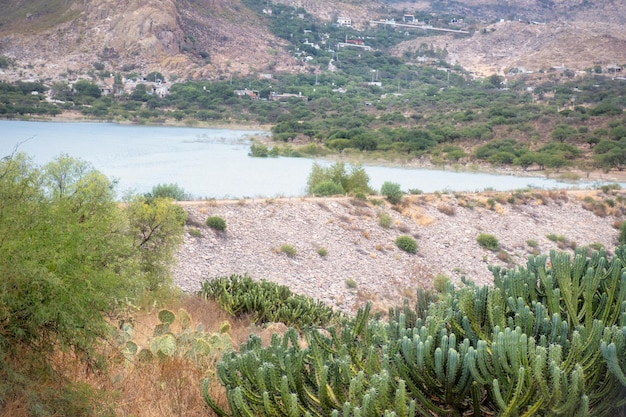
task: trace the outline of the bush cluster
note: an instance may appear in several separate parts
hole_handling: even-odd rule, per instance
[[[272,322],[281,322],[287,325],[302,329],[307,326],[322,326],[326,325],[339,316],[328,306],[320,301],[316,301],[309,297],[292,293],[288,287],[264,280],[256,281],[247,275],[233,275],[204,282],[199,293],[203,297],[214,300],[227,312],[235,317],[246,316],[252,316],[257,324]]]
[[[489,250],[493,251],[497,251],[499,248],[499,244],[498,240],[494,235],[485,233],[480,233],[476,239],[478,244],[483,247]]]
[[[401,200],[404,193],[401,191],[401,186],[397,183],[386,181],[381,187],[381,194],[392,204],[398,204]]]
[[[397,247],[406,252],[411,253],[415,253],[417,250],[417,243],[415,239],[407,235],[402,235],[397,237],[395,242]]]
[[[218,231],[224,231],[226,228],[226,223],[224,219],[222,217],[218,216],[209,216],[206,221],[206,225],[212,229]]]
[[[310,174],[307,181],[307,190],[310,195],[320,196],[337,195],[346,193],[353,194],[371,194],[372,190],[369,185],[369,177],[362,166],[358,165],[350,165],[349,170],[343,162],[339,162],[327,167],[314,163]]]

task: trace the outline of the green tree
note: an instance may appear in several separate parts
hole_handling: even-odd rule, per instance
[[[344,192],[353,193],[371,193],[371,189],[369,185],[369,177],[362,166],[358,165],[351,165],[349,173],[344,162],[339,162],[329,166],[324,167],[315,162],[313,165],[307,181],[307,190],[308,194],[325,195],[339,194]]]
[[[562,124],[557,126],[552,130],[551,134],[551,138],[556,141],[562,143],[569,139],[576,137],[577,133],[575,129],[567,125]]]
[[[70,100],[72,96],[72,91],[68,84],[64,82],[55,82],[51,88],[52,92],[52,96],[54,99],[63,101]]]
[[[387,181],[381,186],[381,194],[386,197],[389,202],[393,204],[397,204],[402,200],[403,193],[399,184]]]
[[[169,184],[159,184],[153,187],[150,193],[146,193],[145,197],[149,199],[152,198],[168,198],[172,199],[176,201],[186,201],[192,198],[190,194],[185,191],[182,187],[175,183],[171,183]]]
[[[158,265],[159,279],[163,280],[172,247],[166,244],[179,241],[178,233],[182,234],[182,226],[172,227],[170,218],[158,214],[169,211],[164,202],[154,205],[155,209],[149,218],[160,218],[160,227],[153,227],[150,236],[141,235],[146,218],[129,218],[128,214],[136,205],[122,206],[115,200],[114,185],[103,175],[86,163],[64,155],[42,168],[37,167],[24,155],[18,154],[0,160],[0,351],[0,407],[24,393],[29,393],[27,406],[32,414],[75,414],[58,409],[67,386],[60,390],[53,389],[59,385],[64,386],[53,358],[57,350],[69,351],[87,363],[95,364],[94,343],[108,334],[110,328],[105,316],[121,311],[153,282],[154,265]],[[66,407],[76,406],[67,400]]]
[[[74,90],[80,95],[89,97],[94,98],[98,98],[102,95],[100,89],[97,85],[85,80],[78,80],[74,85]]]
[[[172,198],[146,198],[142,196],[134,196],[126,200],[125,212],[128,223],[128,229],[133,241],[133,248],[135,252],[135,259],[139,266],[141,272],[145,277],[143,290],[155,291],[170,285],[171,281],[169,266],[174,260],[175,250],[181,242],[186,218],[186,214],[183,208],[172,203]]]

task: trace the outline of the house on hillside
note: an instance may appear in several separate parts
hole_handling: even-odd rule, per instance
[[[112,96],[116,95],[117,92],[115,84],[115,81],[113,77],[107,77],[101,81],[97,83],[97,84],[100,89],[102,95],[105,96],[112,95]]]
[[[260,92],[256,90],[252,90],[245,89],[241,90],[234,90],[234,94],[240,98],[244,97],[248,97],[253,100],[258,100],[260,97]]]
[[[152,94],[161,98],[169,94],[169,87],[164,83],[159,82],[155,83],[151,83],[151,88]],[[150,87],[150,83],[148,83],[146,87]]]
[[[339,17],[337,20],[337,25],[341,27],[350,27],[352,26],[352,22],[350,18],[344,17]]]
[[[288,100],[292,98],[296,98],[304,101],[308,101],[308,96],[305,96],[300,93],[296,94],[290,94],[284,93],[280,94],[275,92],[271,92],[269,98],[269,100],[274,101],[284,101]]]
[[[403,22],[408,23],[417,23],[417,21],[414,16],[414,15],[405,14],[404,16],[403,14]]]

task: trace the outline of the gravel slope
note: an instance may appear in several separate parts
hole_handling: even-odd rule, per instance
[[[618,232],[614,225],[623,219],[626,212],[626,192],[620,190],[608,195],[598,191],[530,191],[514,195],[506,193],[457,194],[406,196],[400,206],[392,206],[385,202],[375,204],[350,198],[299,198],[271,200],[211,201],[182,203],[188,213],[188,230],[195,229],[202,235],[197,238],[188,233],[178,254],[179,263],[174,269],[175,282],[186,291],[197,291],[204,280],[232,274],[248,274],[256,279],[265,279],[289,286],[295,292],[311,296],[345,311],[353,311],[369,300],[380,312],[408,297],[413,296],[417,287],[432,288],[435,275],[445,274],[456,284],[460,284],[462,275],[479,284],[489,284],[493,279],[488,264],[507,266],[524,265],[531,252],[546,254],[554,248],[571,251],[571,247],[602,243],[610,252],[616,247]],[[406,254],[394,245],[398,235],[412,235],[418,242],[417,254]],[[481,247],[475,239],[481,232],[497,236],[501,251],[490,251]],[[216,232],[204,225],[208,216],[222,216],[227,224],[226,232]],[[296,253],[292,258],[279,250],[282,244],[294,245]],[[378,223],[381,212],[391,217],[392,225],[387,229]],[[320,247],[328,251],[325,257],[317,253]],[[546,236],[557,235],[560,241],[553,242]]]

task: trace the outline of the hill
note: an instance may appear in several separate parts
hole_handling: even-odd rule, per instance
[[[280,37],[270,21],[272,9],[289,6],[310,26],[336,22],[338,17],[349,17],[356,29],[368,27],[372,19],[397,18],[405,14],[436,18],[459,18],[472,37],[447,35],[422,37],[387,50],[399,56],[425,42],[447,49],[450,61],[483,76],[522,67],[534,70],[560,65],[582,70],[597,65],[626,63],[626,35],[620,28],[625,19],[626,10],[610,0],[591,2],[584,0],[527,0],[523,2],[482,0],[437,1],[433,0],[395,2],[365,1],[284,0],[277,2],[254,0],[149,0],[141,2],[104,0],[80,2],[74,0],[34,1],[2,1],[0,5],[3,11],[0,21],[0,54],[16,64],[0,74],[5,82],[20,79],[70,79],[93,70],[95,64],[102,64],[107,71],[147,73],[158,70],[176,79],[216,79],[262,72],[306,73],[323,69],[297,59],[293,52],[298,45],[291,43],[303,33]]]
[[[405,196],[403,202],[395,207],[375,198],[367,202],[353,198],[320,198],[182,203],[188,214],[187,234],[174,271],[175,283],[187,291],[197,291],[205,280],[232,274],[249,274],[256,279],[265,279],[289,286],[293,292],[314,297],[340,310],[353,312],[370,300],[382,313],[406,297],[414,297],[416,288],[432,289],[436,281],[447,278],[459,286],[462,276],[480,285],[493,283],[488,265],[499,265],[503,267],[523,266],[530,254],[549,254],[551,249],[570,251],[577,246],[603,247],[612,252],[617,244],[618,231],[614,227],[626,216],[626,194],[623,190],[592,191],[528,191],[497,193]],[[418,241],[417,254],[405,253],[393,243],[399,235],[411,235]],[[208,216],[221,216],[227,223],[226,231],[217,233],[204,224]],[[485,249],[476,241],[480,233],[494,235],[500,244],[496,250]],[[294,253],[290,255],[281,250],[281,245],[293,245]],[[390,219],[387,225],[381,220],[385,215]]]

